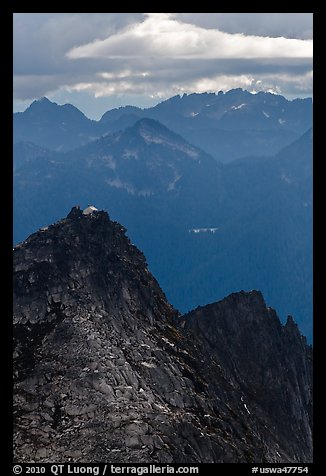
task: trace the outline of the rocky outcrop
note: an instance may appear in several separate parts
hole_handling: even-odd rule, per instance
[[[259,292],[235,294],[218,303],[198,309],[183,317],[170,306],[158,284],[149,271],[143,254],[129,241],[122,226],[110,220],[107,213],[97,210],[85,216],[77,206],[62,220],[32,235],[14,249],[14,457],[16,462],[176,462],[307,462],[311,460],[311,351],[292,320],[282,327],[274,311],[267,308]]]
[[[285,447],[290,461],[310,461],[312,457],[312,364],[313,356],[311,347],[307,345],[306,338],[302,336],[292,317],[289,316],[286,325],[282,326],[274,310],[266,306],[262,295],[259,291],[243,292],[232,294],[219,302],[199,308],[181,317],[179,325],[198,341],[202,351],[218,362],[223,369],[226,379],[232,384],[235,394],[240,395],[240,402],[247,412],[246,420],[250,427],[253,417],[260,420],[259,432],[263,435],[263,445],[268,453],[269,442],[276,436],[275,440],[279,446],[278,453],[286,457],[283,452]],[[213,388],[217,385],[213,378],[210,383]],[[205,366],[202,373],[209,378],[205,373]]]

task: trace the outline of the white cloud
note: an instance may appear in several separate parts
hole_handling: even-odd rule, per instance
[[[70,49],[66,56],[71,59],[89,58],[150,57],[163,57],[189,59],[252,58],[311,58],[313,53],[312,40],[292,39],[281,37],[276,38],[248,35],[238,33],[232,34],[223,32],[216,29],[208,29],[189,23],[185,23],[175,18],[170,14],[155,13],[146,15],[144,21],[132,24],[105,39],[98,40]]]
[[[306,32],[312,29],[312,14],[217,14],[180,13],[166,14],[117,13],[113,14],[75,14],[71,13],[39,14],[14,14],[14,95],[19,104],[47,95],[55,101],[75,103],[87,113],[92,102],[100,110],[100,104],[123,104],[152,105],[150,98],[165,99],[179,93],[227,91],[232,88],[241,87],[250,91],[276,91],[289,97],[312,95],[312,42]]]
[[[308,95],[312,88],[312,71],[302,74],[292,75],[287,73],[279,74],[221,74],[197,77],[190,77],[187,79],[179,79],[175,78],[168,82],[159,75],[153,80],[152,76],[148,74],[144,76],[140,75],[121,78],[119,73],[115,79],[111,74],[108,82],[104,73],[96,80],[92,82],[82,82],[66,87],[68,91],[88,92],[92,94],[97,98],[118,95],[142,95],[154,98],[165,99],[173,95],[178,94],[189,93],[216,92],[220,90],[226,91],[235,88],[242,88],[254,93],[261,91],[271,92],[293,96],[298,95]]]

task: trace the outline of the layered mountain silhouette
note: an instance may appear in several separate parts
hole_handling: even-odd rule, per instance
[[[212,157],[154,119],[140,119],[133,125],[122,131],[109,134],[72,151],[60,153],[21,143],[15,145],[14,204],[14,237],[17,244],[35,229],[57,220],[65,213],[67,203],[95,203],[102,208],[109,208],[112,217],[124,223],[133,242],[145,252],[150,266],[173,305],[183,313],[198,305],[215,301],[234,291],[257,288],[263,291],[267,303],[275,307],[284,321],[289,313],[294,315],[303,332],[310,338],[312,333],[312,136],[311,130],[273,157],[246,157],[227,164],[220,164]]]
[[[312,350],[291,317],[283,327],[274,310],[267,307],[260,291],[236,292],[221,301],[181,315],[171,306],[147,266],[144,256],[126,237],[124,227],[110,219],[107,213],[90,207],[83,211],[75,206],[67,217],[36,232],[14,248],[14,462],[115,462],[120,463],[267,462],[306,463],[312,460]]]
[[[273,155],[295,140],[312,126],[312,98],[298,99],[290,101],[279,95],[261,92],[255,95],[241,89],[235,89],[227,92],[194,94],[173,97],[151,108],[143,109],[131,106],[122,107],[105,113],[99,121],[92,121],[87,118],[76,108],[68,104],[60,106],[44,98],[33,102],[25,112],[14,114],[14,142],[27,141],[55,150],[67,150],[84,144],[95,138],[110,132],[116,132],[134,124],[141,118],[151,118],[159,121],[222,162],[228,162],[246,155]]]
[[[86,143],[98,136],[96,130],[96,122],[89,119],[80,111],[71,104],[67,104],[60,106],[45,97],[35,101],[23,112],[14,113],[14,126],[13,131],[14,143],[23,141],[35,143],[40,146],[55,150],[68,150]]]

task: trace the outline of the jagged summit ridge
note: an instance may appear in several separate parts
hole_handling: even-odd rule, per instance
[[[82,211],[79,207],[74,207],[69,213],[66,218],[53,225],[41,229],[15,248],[15,261],[23,261],[24,265],[17,268],[19,278],[15,290],[19,296],[25,292],[34,300],[43,300],[42,291],[49,292],[52,285],[58,286],[61,290],[56,297],[62,309],[65,304],[65,298],[78,292],[84,292],[86,285],[93,287],[93,292],[104,293],[106,298],[113,297],[113,293],[118,284],[112,282],[111,276],[116,276],[114,272],[119,271],[118,275],[123,277],[123,271],[128,272],[128,278],[143,280],[143,276],[134,276],[135,271],[144,274],[154,290],[163,294],[157,283],[149,273],[144,255],[132,244],[125,234],[126,230],[123,226],[110,220],[108,213],[90,206]],[[38,313],[38,317],[46,318],[47,314]],[[84,285],[80,287],[81,273]],[[29,318],[35,319],[35,314]]]
[[[311,460],[311,350],[287,324],[285,332],[274,311],[268,309],[258,291],[236,293],[217,303],[199,308],[185,316],[180,316],[167,301],[163,292],[149,271],[144,256],[127,238],[125,228],[110,219],[106,212],[97,209],[86,215],[76,206],[66,218],[33,234],[14,249],[14,455],[17,462],[52,462],[59,461],[94,462],[107,461],[179,463],[208,462],[306,462]]]

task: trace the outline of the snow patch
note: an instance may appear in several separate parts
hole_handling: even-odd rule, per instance
[[[189,147],[185,145],[178,144],[174,144],[172,148],[179,150],[183,152],[187,155],[194,159],[198,158],[198,152],[190,146]]]
[[[160,137],[159,135],[155,135],[147,131],[141,129],[140,134],[147,144],[153,143],[156,144],[160,144],[165,142],[164,138]]]
[[[176,175],[174,179],[168,184],[168,186],[167,190],[170,191],[175,190],[175,186],[176,184],[182,176],[183,175]]]
[[[140,158],[138,156],[138,152],[135,150],[130,150],[126,149],[122,155],[122,158],[129,159],[127,158],[132,158],[136,159]]]
[[[232,106],[231,109],[233,110],[237,110],[242,108],[247,105],[244,103],[242,104],[241,104],[237,106]]]
[[[248,414],[252,414],[251,413],[248,408],[246,404],[244,402],[244,406],[245,408],[248,413]]]
[[[112,170],[116,170],[116,163],[112,156],[110,155],[106,156],[103,156],[102,159],[103,163],[104,161],[105,166],[111,169]]]
[[[163,144],[166,146],[170,147],[171,149],[178,150],[193,158],[197,158],[199,154],[198,153],[192,146],[188,146],[185,144],[180,143],[169,140],[166,137],[158,135],[155,135],[147,131],[142,130],[141,135],[147,144]]]
[[[252,414],[251,413],[248,408],[245,402],[244,404],[243,401],[244,403],[244,399],[242,395],[240,399],[244,406],[244,407],[248,413],[248,414]]]
[[[270,118],[270,115],[264,111],[262,111],[263,115],[267,118]]]
[[[198,228],[188,229],[189,233],[197,234],[202,233],[216,233],[219,228],[220,227],[211,227],[209,228]]]
[[[279,118],[278,120],[279,124],[283,125],[284,124],[286,123],[286,120]]]
[[[136,190],[134,186],[126,182],[120,181],[122,180],[118,177],[117,177],[113,179],[106,179],[105,182],[106,183],[110,186],[115,188],[122,189],[126,190],[129,194],[138,196],[142,196],[146,197],[154,195],[153,191],[152,191],[148,189],[144,189]]]
[[[282,173],[281,177],[280,177],[282,181],[287,182],[285,183],[291,184],[292,182],[292,180],[287,177],[285,173]]]

